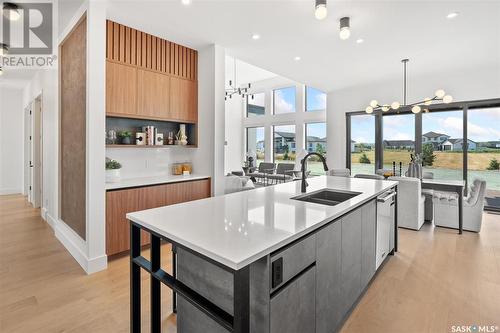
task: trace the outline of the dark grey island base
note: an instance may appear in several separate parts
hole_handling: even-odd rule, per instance
[[[160,304],[160,283],[167,284],[177,295],[177,331],[183,333],[245,332],[274,333],[334,332],[340,329],[354,307],[376,274],[377,208],[377,199],[373,198],[343,215],[298,239],[240,269],[235,270],[132,222],[131,229],[131,332],[140,332],[140,268],[146,269],[151,275],[151,310],[152,332],[160,332],[161,317]],[[175,245],[176,265],[173,277],[160,269],[160,238]],[[140,229],[150,232],[152,238],[151,263],[140,256]],[[390,250],[393,254],[397,243],[397,220],[390,232]]]

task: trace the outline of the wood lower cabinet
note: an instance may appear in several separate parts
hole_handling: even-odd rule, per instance
[[[127,189],[114,190],[106,192],[106,251],[107,255],[111,255],[126,251],[130,249],[129,228],[129,223],[126,218],[126,213],[147,209],[200,199],[210,197],[211,193],[210,179],[199,180],[165,184],[135,188]],[[149,237],[147,233],[142,233],[142,245],[149,244]]]
[[[137,100],[137,68],[135,67],[106,61],[106,112],[110,115],[118,115],[135,117],[138,115]]]

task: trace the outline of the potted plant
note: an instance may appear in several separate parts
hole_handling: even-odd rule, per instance
[[[124,144],[131,144],[131,140],[132,132],[130,131],[125,130],[123,131],[118,132],[118,136],[121,140],[121,143]]]
[[[122,166],[118,161],[110,159],[107,158],[106,161],[105,165],[106,169],[106,182],[118,182],[120,179],[120,170]]]

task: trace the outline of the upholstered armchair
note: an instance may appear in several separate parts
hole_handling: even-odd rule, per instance
[[[225,186],[224,193],[227,194],[242,191],[249,190],[255,188],[254,184],[253,183],[250,179],[250,177],[244,176],[239,176],[230,174],[230,175],[225,176]]]
[[[469,191],[468,196],[463,199],[463,229],[466,230],[476,232],[480,232],[481,228],[484,204],[484,199],[486,191],[486,182],[483,180],[475,179]],[[433,196],[434,214],[434,223],[436,226],[452,228],[458,229],[458,195],[455,193],[435,191]]]
[[[397,210],[398,226],[401,227],[416,230],[420,230],[424,222],[425,198],[421,190],[421,182],[418,178],[400,177],[394,177],[394,176],[387,179],[399,182],[397,189]]]
[[[342,169],[332,169],[328,171],[328,175],[331,176],[348,177],[350,177],[351,172],[350,169],[344,168],[340,168]]]

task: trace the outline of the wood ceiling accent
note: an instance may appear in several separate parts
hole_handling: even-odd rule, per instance
[[[198,69],[197,64],[198,55],[197,51],[169,41],[137,30],[109,20],[107,20],[107,37],[106,58],[110,60],[172,75],[192,80],[197,80]]]

